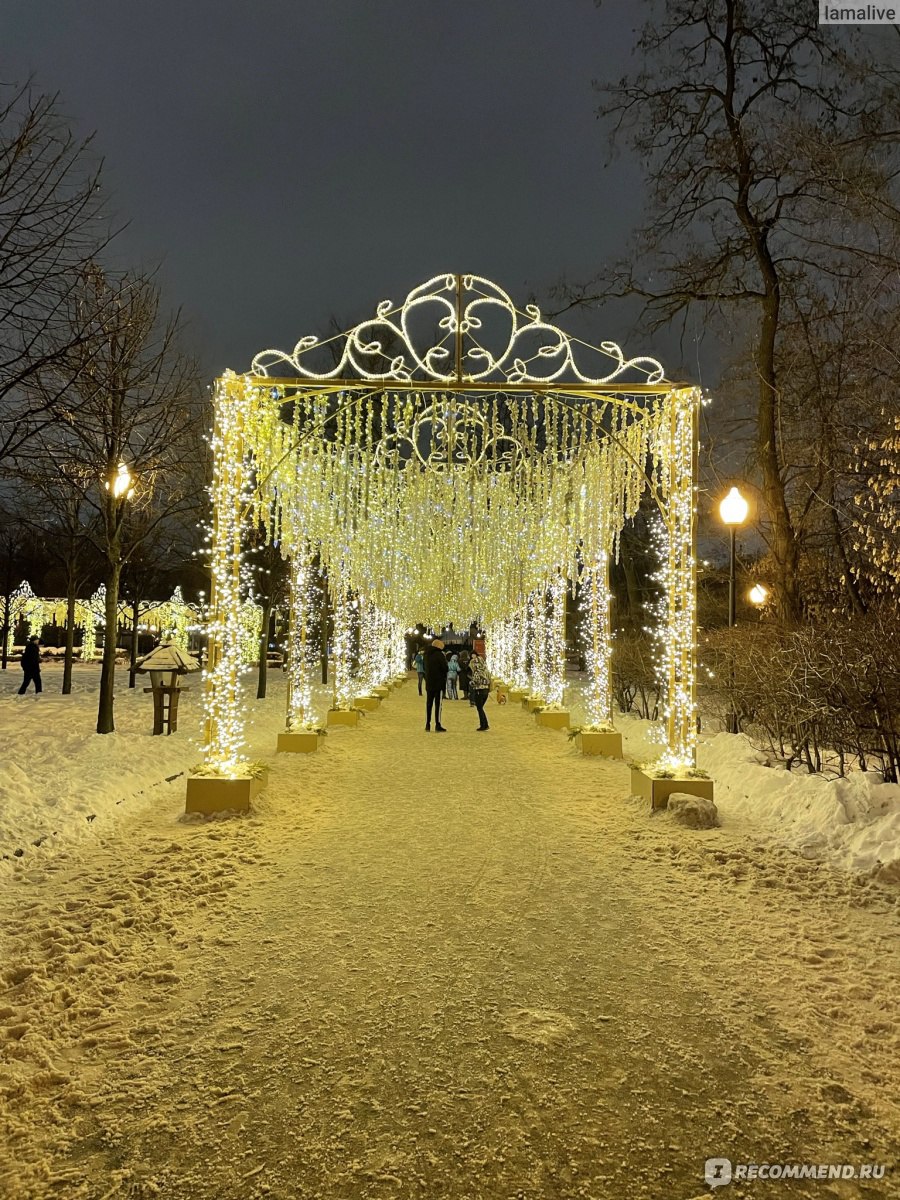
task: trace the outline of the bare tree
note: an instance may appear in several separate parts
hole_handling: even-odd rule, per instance
[[[75,610],[78,596],[84,594],[98,574],[98,560],[95,546],[98,532],[96,514],[85,498],[92,480],[85,478],[83,466],[49,457],[39,470],[32,469],[21,476],[34,501],[24,519],[26,524],[40,540],[46,555],[57,563],[62,570],[65,582],[66,606],[66,634],[63,676],[61,694],[71,694],[74,651]]]
[[[0,85],[0,464],[50,422],[65,399],[75,359],[73,351],[84,348],[92,330],[74,320],[72,302],[83,269],[111,239],[110,227],[104,215],[99,183],[100,165],[91,152],[90,139],[77,141],[59,113],[57,96],[42,94],[30,84],[20,87]],[[45,384],[38,388],[31,386],[41,373]],[[52,366],[53,387],[48,386]]]
[[[58,371],[71,380],[72,408],[47,431],[47,452],[78,465],[84,484],[84,497],[99,519],[97,544],[105,565],[106,608],[97,733],[114,732],[114,677],[120,578],[123,565],[164,523],[196,508],[202,494],[202,432],[206,427],[204,410],[205,396],[195,364],[178,349],[178,316],[161,321],[159,295],[151,279],[137,274],[113,279],[94,266],[83,272],[79,289],[72,299],[72,324],[90,335],[71,346],[61,365],[41,372],[38,380],[43,394],[56,390]]]
[[[896,74],[875,57],[870,43],[839,41],[830,27],[817,25],[817,8],[804,0],[787,0],[774,6],[762,0],[667,0],[656,5],[637,42],[643,68],[602,90],[601,116],[611,124],[613,140],[623,134],[646,165],[649,214],[628,259],[613,266],[572,294],[572,303],[596,303],[613,295],[641,297],[653,328],[685,317],[692,307],[729,317],[736,305],[752,312],[755,380],[755,455],[769,520],[779,608],[784,619],[795,623],[802,615],[797,533],[788,502],[781,432],[781,384],[778,360],[786,294],[808,275],[836,278],[861,258],[879,265],[892,262],[891,238],[886,246],[879,230],[898,221],[894,192],[900,109]]]

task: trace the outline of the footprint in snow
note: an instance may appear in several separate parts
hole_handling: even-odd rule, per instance
[[[503,1016],[503,1029],[512,1039],[538,1045],[550,1045],[563,1039],[575,1030],[575,1023],[563,1014],[549,1010],[531,1010],[524,1007],[508,1010]]]

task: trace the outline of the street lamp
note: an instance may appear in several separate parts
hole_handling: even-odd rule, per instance
[[[751,602],[758,607],[762,607],[767,601],[769,594],[768,588],[761,584],[756,584],[749,591],[748,596]]]
[[[746,519],[749,509],[748,502],[734,485],[718,507],[722,522],[730,529],[729,598],[728,625],[731,629],[736,624],[736,530]],[[732,659],[731,674],[731,707],[728,717],[728,733],[739,733],[739,723],[734,701],[734,664]]]
[[[116,473],[105,484],[106,490],[112,492],[113,497],[117,500],[130,498],[134,490],[134,481],[125,463],[119,463]]]
[[[719,511],[722,522],[729,528],[730,534],[729,602],[729,611],[728,626],[734,627],[736,619],[736,530],[746,519],[749,509],[749,505],[736,486],[733,486],[726,497],[720,502]]]

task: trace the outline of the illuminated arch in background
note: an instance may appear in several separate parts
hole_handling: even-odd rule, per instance
[[[241,533],[247,521],[265,525],[292,563],[292,613],[289,724],[314,724],[309,703],[310,648],[306,636],[315,556],[327,569],[335,619],[337,704],[349,704],[348,676],[342,658],[348,637],[350,595],[361,606],[360,647],[365,685],[378,682],[370,659],[399,651],[399,633],[418,618],[477,613],[487,623],[494,669],[509,680],[525,669],[515,649],[531,639],[531,684],[552,702],[562,677],[558,632],[567,576],[586,571],[593,622],[593,694],[588,698],[594,721],[611,716],[607,568],[622,529],[648,488],[656,499],[666,529],[664,662],[667,763],[676,768],[695,764],[695,487],[699,389],[670,382],[653,358],[626,359],[614,342],[589,347],[543,319],[534,305],[518,310],[503,290],[480,276],[439,275],[412,290],[401,305],[380,302],[374,317],[325,342],[304,336],[290,352],[263,350],[247,374],[225,373],[215,387],[211,622],[207,690],[206,758],[209,769],[228,775],[240,763],[243,735],[240,696]]]

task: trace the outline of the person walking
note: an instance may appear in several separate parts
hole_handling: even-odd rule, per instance
[[[42,691],[42,684],[40,668],[39,636],[35,635],[29,638],[21,658],[21,663],[24,674],[24,680],[17,694],[23,695],[32,681],[35,686],[35,693],[39,695]]]
[[[463,649],[459,656],[459,685],[463,699],[468,699],[468,695],[470,679],[470,671],[469,664],[471,655],[469,651]]]
[[[426,689],[426,732],[431,730],[432,710],[434,714],[435,732],[446,732],[440,723],[441,700],[446,682],[448,670],[448,666],[444,651],[444,643],[439,639],[435,639],[426,649],[424,655],[424,670]]]
[[[459,658],[457,654],[453,654],[448,664],[447,691],[447,699],[459,700],[457,684],[460,669]]]
[[[424,657],[421,647],[417,652],[413,661],[413,664],[417,672],[418,678],[418,693],[421,697],[423,693],[423,682],[425,678],[425,668]]]
[[[477,731],[488,731],[489,725],[484,710],[484,706],[490,693],[491,683],[491,677],[484,659],[479,653],[473,651],[469,665],[470,671],[469,694],[469,700],[478,713],[480,723]]]

